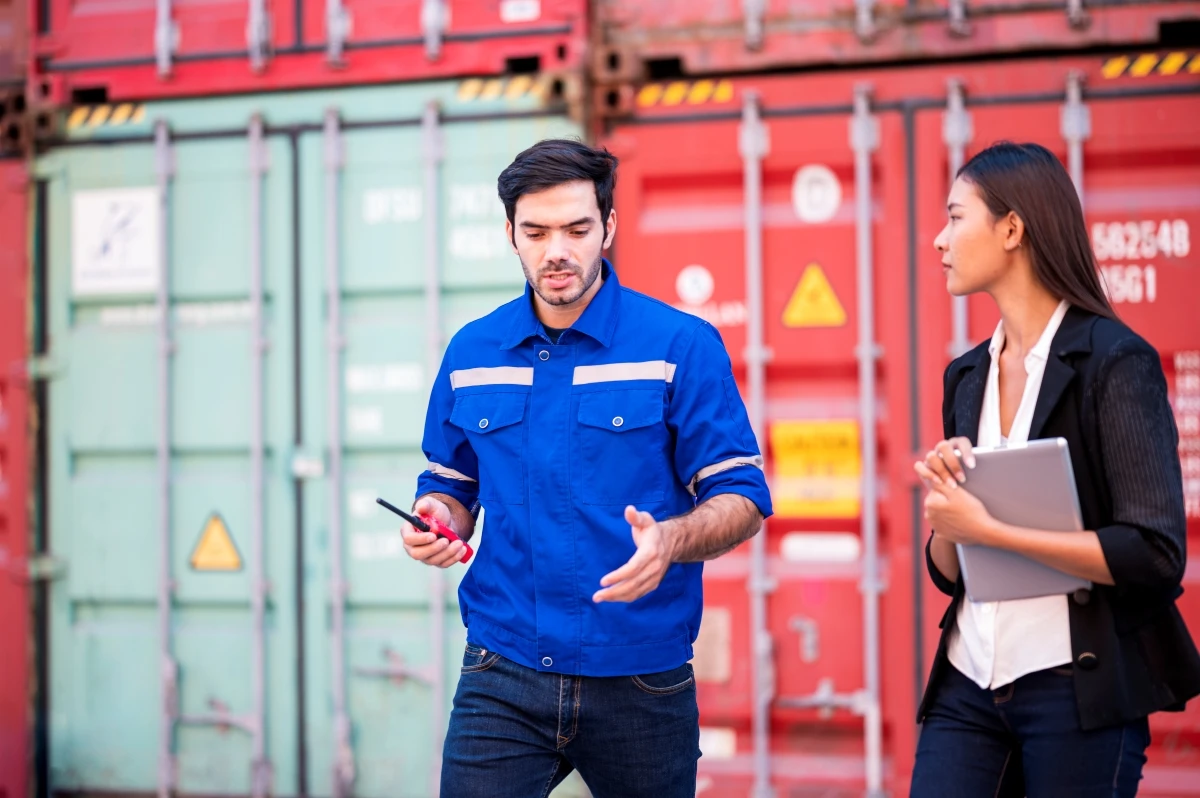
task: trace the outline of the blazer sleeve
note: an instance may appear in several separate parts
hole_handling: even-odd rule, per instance
[[[1105,486],[1109,493],[1113,523],[1096,530],[1107,564],[1117,586],[1169,590],[1180,585],[1186,563],[1186,519],[1178,445],[1178,436],[1159,355],[1147,342],[1134,338],[1119,342],[1102,363],[1096,387],[1096,426]]]
[[[943,425],[943,436],[945,440],[954,437],[954,395],[956,391],[958,380],[951,377],[953,371],[957,375],[956,363],[952,362],[946,369],[943,376],[943,401],[942,405]],[[936,588],[943,593],[950,596],[955,594],[956,583],[947,579],[937,567],[933,560],[931,550],[933,535],[931,530],[925,549],[925,558],[928,572]]]

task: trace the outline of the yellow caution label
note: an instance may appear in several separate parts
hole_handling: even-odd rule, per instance
[[[75,108],[67,115],[66,128],[72,132],[84,128],[117,127],[129,124],[141,124],[145,118],[145,108],[142,104],[125,103],[115,106],[106,104],[93,106],[80,106]]]
[[[218,513],[213,513],[208,519],[190,558],[190,564],[193,569],[199,571],[236,571],[242,568],[242,560],[225,523]]]
[[[684,81],[675,81],[668,83],[653,83],[643,86],[637,94],[636,103],[641,108],[664,106],[722,104],[730,102],[734,97],[734,86],[729,80],[713,81],[708,78],[694,82]]]
[[[861,513],[861,478],[862,474],[859,426],[855,420],[777,421],[771,425],[769,435],[773,462],[772,499],[776,514],[781,517],[830,519],[855,518]]]
[[[1146,53],[1115,56],[1106,60],[1101,67],[1101,74],[1105,79],[1128,78],[1144,78],[1156,75],[1169,76],[1183,73],[1190,74],[1200,74],[1200,53],[1185,51],[1176,51],[1165,53]]]
[[[794,328],[817,327],[840,327],[846,323],[846,313],[821,267],[815,263],[810,263],[803,273],[794,292],[785,309],[782,320],[785,327]]]
[[[456,94],[457,100],[464,103],[503,100],[519,100],[528,96],[543,101],[550,92],[554,77],[547,75],[536,77],[528,75],[518,75],[510,78],[479,79],[475,78],[464,80],[458,84]]]

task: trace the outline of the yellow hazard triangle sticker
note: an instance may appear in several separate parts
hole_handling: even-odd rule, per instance
[[[797,286],[784,311],[782,320],[785,327],[793,328],[814,327],[838,327],[846,324],[846,313],[821,267],[815,263],[810,263],[803,273]]]
[[[199,571],[236,571],[241,569],[242,565],[241,557],[234,543],[227,527],[220,515],[213,513],[208,519],[201,535],[190,557],[190,564],[193,569]]]

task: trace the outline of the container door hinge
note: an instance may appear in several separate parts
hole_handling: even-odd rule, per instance
[[[450,21],[450,10],[446,0],[422,0],[420,21],[424,39],[426,56],[428,60],[435,61],[440,58],[444,34],[448,29]]]
[[[158,74],[163,77],[170,75],[172,70],[173,55],[178,48],[180,40],[180,31],[178,26],[172,18],[172,0],[156,0],[156,17],[154,33],[154,45],[156,65]]]
[[[744,43],[746,49],[750,51],[757,51],[762,48],[765,36],[764,19],[767,4],[766,0],[743,0],[742,4],[745,30]]]
[[[326,11],[327,45],[326,55],[328,63],[338,66],[343,65],[345,45],[351,33],[352,27],[352,15],[345,7],[342,0],[327,0]]]

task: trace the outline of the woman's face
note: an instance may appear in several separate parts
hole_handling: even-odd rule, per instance
[[[947,277],[947,291],[954,296],[962,296],[986,290],[1005,274],[1011,263],[1011,255],[1020,243],[1023,227],[1019,219],[1012,213],[1001,219],[994,218],[973,184],[960,178],[954,182],[948,198],[948,222],[935,239],[934,246],[942,255],[943,274]]]

